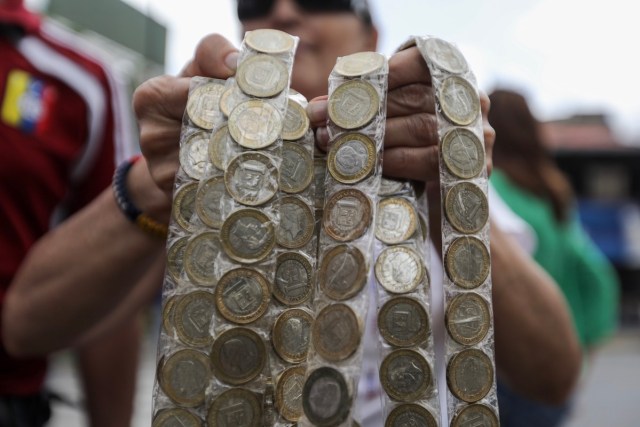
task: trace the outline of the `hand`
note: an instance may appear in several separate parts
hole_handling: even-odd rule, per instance
[[[215,34],[204,37],[197,47],[194,58],[189,62],[178,76],[161,76],[150,79],[136,89],[133,99],[133,105],[140,129],[140,143],[142,152],[146,159],[153,181],[172,199],[174,179],[179,167],[179,143],[183,114],[186,106],[191,76],[200,76],[225,79],[234,74],[238,56],[238,51],[230,42],[220,35]]]
[[[431,182],[437,182],[439,175],[438,139],[435,109],[435,100],[429,72],[425,62],[417,48],[413,47],[394,54],[389,61],[388,91],[387,98],[387,120],[384,140],[383,171],[386,176]],[[326,127],[327,115],[327,96],[311,99],[307,109],[313,127],[316,127],[316,140],[321,149],[326,150],[329,138]],[[491,158],[495,134],[487,119],[490,103],[487,95],[481,91],[480,95],[487,164],[490,172],[492,165]]]

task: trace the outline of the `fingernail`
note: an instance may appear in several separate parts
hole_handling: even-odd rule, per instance
[[[236,70],[237,69],[237,65],[239,54],[236,50],[227,55],[225,59],[224,60],[225,65],[230,69],[232,70]]]
[[[310,102],[307,107],[307,113],[311,122],[314,123],[325,122],[327,118],[327,108],[328,104],[326,100],[320,100],[318,101]]]

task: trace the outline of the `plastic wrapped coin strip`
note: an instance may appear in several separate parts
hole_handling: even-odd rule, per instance
[[[475,78],[464,57],[455,45],[436,37],[415,37],[412,42],[417,46],[428,66],[435,94],[439,141],[442,218],[442,246],[444,270],[445,325],[447,332],[445,340],[448,414],[451,426],[465,426],[470,419],[482,420],[482,425],[495,426],[499,425],[496,389],[489,244],[488,182],[485,158],[480,100]]]
[[[329,426],[351,425],[362,356],[362,337],[369,299],[366,286],[372,261],[375,210],[381,173],[381,157],[386,111],[386,100],[388,65],[385,57],[377,53],[367,52],[339,58],[329,78],[328,120],[329,145],[324,186],[325,196],[322,223],[320,231],[316,293],[314,300],[314,321],[311,333],[311,345],[307,361],[308,367],[302,393],[303,416],[298,423],[304,425]]]

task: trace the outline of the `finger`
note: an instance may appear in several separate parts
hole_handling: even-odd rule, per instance
[[[430,74],[427,66],[417,47],[414,47],[401,51],[393,55],[389,60],[388,88],[391,90],[408,84],[417,83],[431,84],[431,79]]]
[[[138,121],[161,119],[166,120],[181,121],[187,101],[189,89],[190,79],[186,78],[180,78],[169,76],[159,76],[146,81],[135,90],[133,97],[133,107]]]
[[[402,86],[389,91],[387,97],[387,118],[412,114],[419,112],[435,113],[435,100],[432,87],[424,83],[415,83]]]
[[[330,139],[327,127],[323,126],[324,127],[318,127],[315,131],[315,138],[316,144],[320,150],[327,153],[328,149],[329,139]]]
[[[435,114],[420,113],[407,116],[395,117],[387,119],[385,134],[384,139],[385,149],[397,147],[424,147],[438,144],[437,123]]]
[[[310,100],[307,106],[306,111],[309,118],[311,127],[314,128],[322,126],[326,126],[327,121],[328,117],[328,95],[324,95]]]
[[[237,67],[238,55],[238,51],[236,47],[224,37],[218,34],[210,34],[203,38],[199,43],[196,49],[194,58],[188,63],[180,74],[185,77],[200,76],[224,79],[230,77],[234,74]]]
[[[438,157],[438,145],[431,145],[433,146],[415,148],[403,147],[396,147],[383,151],[383,173],[387,176],[422,181],[438,179],[439,174]]]

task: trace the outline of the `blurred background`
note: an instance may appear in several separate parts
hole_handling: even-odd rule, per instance
[[[640,61],[634,42],[640,39],[640,26],[628,0],[600,2],[579,0],[457,0],[453,2],[414,0],[370,0],[375,21],[380,31],[381,52],[389,54],[410,35],[435,35],[456,43],[464,53],[476,75],[480,88],[488,93],[497,87],[517,90],[525,95],[535,116],[543,122],[543,135],[559,166],[569,179],[578,197],[580,219],[593,240],[614,265],[621,282],[621,310],[617,334],[595,353],[581,385],[570,427],[589,427],[604,424],[620,427],[637,426],[636,406],[640,399],[640,306],[640,95],[640,84],[637,77]],[[128,78],[131,90],[149,77],[164,73],[175,74],[191,56],[197,42],[205,34],[217,32],[236,42],[240,41],[240,30],[235,17],[234,0],[153,0],[27,0],[27,5],[79,33]],[[155,369],[156,313],[149,312],[148,333],[144,346],[134,426],[148,426],[151,412],[151,390]],[[80,406],[82,399],[69,355],[62,353],[55,357],[49,382],[53,388]],[[76,408],[58,404],[51,425],[55,427],[84,425],[82,411]]]

